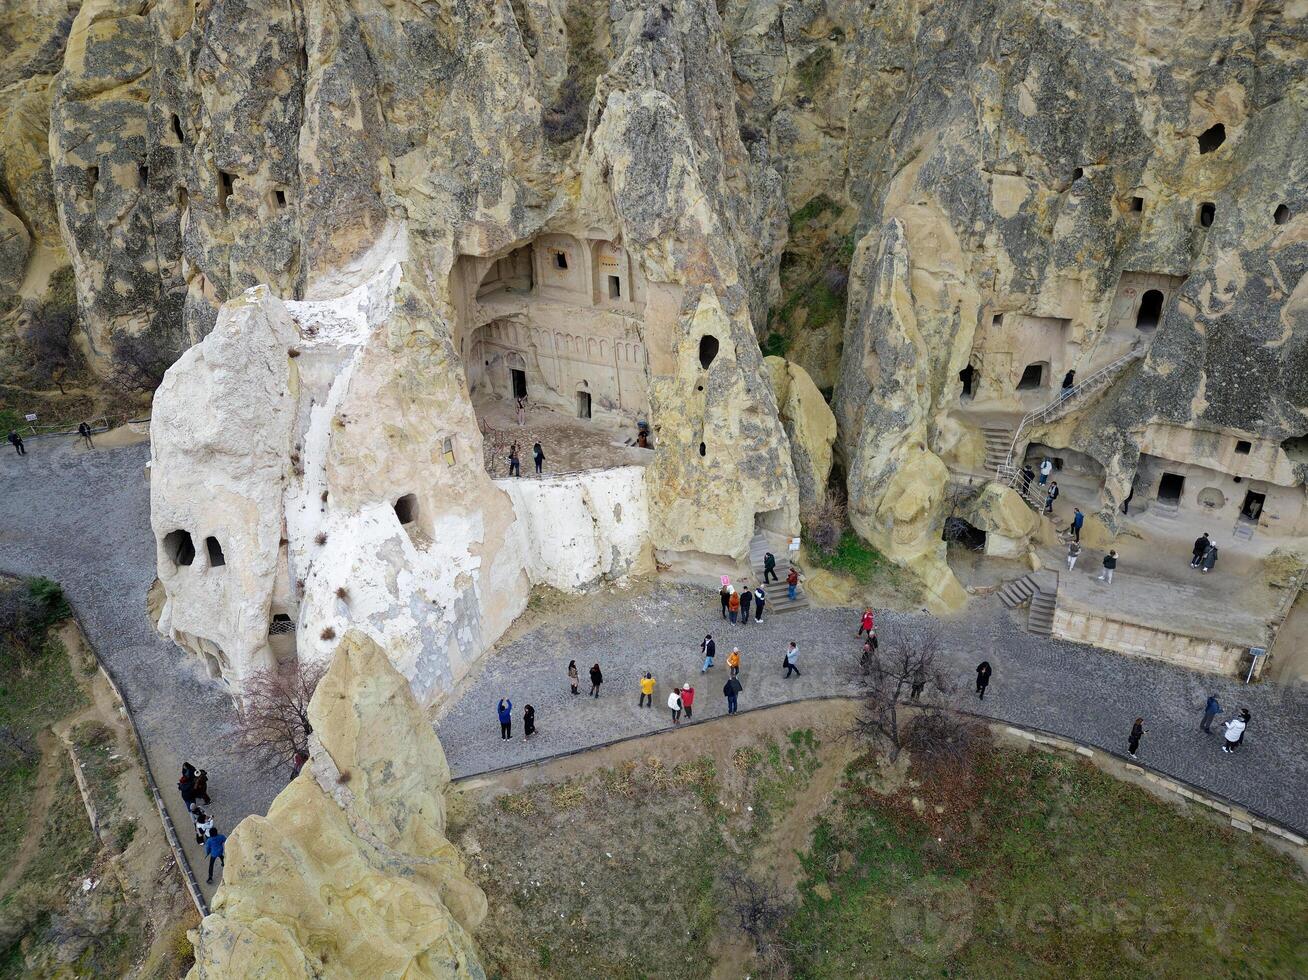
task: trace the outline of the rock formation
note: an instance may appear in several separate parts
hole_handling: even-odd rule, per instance
[[[263,816],[250,816],[237,825],[227,841],[223,881],[198,932],[192,978],[404,976],[418,978],[485,977],[470,936],[487,914],[486,896],[465,875],[461,856],[445,835],[445,791],[450,777],[442,748],[405,681],[379,646],[358,632],[346,635],[309,706],[313,730],[311,759]]]
[[[190,345],[158,398],[155,468],[165,628],[233,680],[282,656],[324,657],[349,622],[381,637],[424,701],[437,697],[511,620],[533,582],[578,588],[649,565],[700,575],[742,562],[755,532],[789,533],[835,471],[857,533],[920,576],[938,607],[963,601],[940,536],[946,515],[982,514],[965,499],[1043,455],[1089,488],[1079,501],[1108,536],[1178,514],[1221,527],[1253,556],[1307,546],[1308,164],[1299,149],[1308,126],[1308,9],[1272,0],[1225,6],[1168,0],[1139,4],[813,0],[510,0],[327,4],[88,0],[4,14],[5,145],[0,148],[0,297],[51,305],[50,268],[72,262],[84,351],[93,370],[146,375]],[[642,477],[565,474],[580,491],[506,489],[475,471],[485,445],[499,446],[494,412],[515,400],[652,438]],[[197,569],[182,573],[167,565],[171,533],[188,531]],[[234,588],[210,579],[203,537],[219,540]],[[1005,511],[994,548],[1021,551],[1028,537]],[[801,371],[832,407],[838,427],[828,469],[830,430]],[[267,630],[298,626],[295,650],[277,649]],[[219,474],[221,506],[204,509],[208,470]],[[48,163],[31,136],[49,118]],[[543,533],[555,508],[568,520],[559,537]],[[257,411],[216,386],[258,397]]]

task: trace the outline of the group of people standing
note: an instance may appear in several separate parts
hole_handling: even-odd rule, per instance
[[[515,441],[510,446],[508,454],[508,475],[514,477],[520,477],[520,459],[518,445]],[[541,475],[545,456],[540,442],[535,442],[532,451],[536,476]]]
[[[720,592],[723,619],[727,619],[732,624],[748,625],[752,606],[754,611],[754,623],[761,623],[767,599],[763,584],[759,584],[756,588],[751,590],[746,582],[739,593],[733,584],[724,575]]]
[[[10,430],[6,438],[20,457],[27,454],[24,441],[19,433],[15,430]],[[93,448],[92,430],[87,422],[83,421],[77,425],[77,435],[85,444],[87,449]]]
[[[203,847],[205,856],[209,857],[207,883],[212,883],[215,862],[225,866],[225,845],[226,837],[215,828],[213,816],[200,808],[200,800],[208,807],[212,802],[208,791],[207,770],[197,770],[190,762],[183,762],[177,789],[193,820],[196,843]]]
[[[1235,753],[1243,743],[1245,734],[1251,720],[1251,712],[1246,708],[1240,708],[1236,714],[1222,723],[1222,753],[1227,754]],[[1216,695],[1211,693],[1207,698],[1199,727],[1202,732],[1209,735],[1213,735],[1212,724],[1222,710]],[[1142,717],[1138,717],[1134,722],[1128,738],[1128,753],[1133,760],[1138,758],[1137,754],[1141,740],[1148,732]]]

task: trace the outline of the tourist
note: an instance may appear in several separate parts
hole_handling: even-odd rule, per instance
[[[213,818],[198,808],[193,812],[195,837],[198,845],[203,845],[214,825]]]
[[[744,583],[740,596],[741,625],[747,625],[750,618],[750,609],[754,595],[747,583]]]
[[[792,566],[788,572],[786,582],[788,599],[793,602],[796,598],[797,587],[799,580],[798,571]]]
[[[1042,486],[1047,483],[1052,472],[1053,466],[1052,461],[1047,457],[1041,461],[1039,468],[1039,475],[1038,484]]]
[[[1224,744],[1222,748],[1223,752],[1228,754],[1234,752],[1242,742],[1244,734],[1248,721],[1248,711],[1242,709],[1241,713],[1235,717],[1224,722]]]
[[[865,608],[865,612],[862,616],[859,629],[855,636],[861,636],[865,633],[870,636],[874,631],[874,615],[871,608]]]
[[[982,661],[976,668],[976,690],[980,699],[984,699],[985,692],[989,684],[992,673],[992,668],[988,661]]]
[[[741,603],[739,595],[735,592],[734,587],[729,587],[730,593],[728,603],[728,617],[731,624],[736,624],[740,611]]]
[[[1067,555],[1067,567],[1069,571],[1073,570],[1077,560],[1081,553],[1081,546],[1077,540],[1073,540],[1069,545]]]
[[[721,615],[723,620],[728,619],[728,612],[730,593],[728,584],[725,580],[721,587],[720,593],[721,603]]]
[[[509,468],[509,476],[516,477],[520,477],[520,463],[517,444],[516,442],[510,445],[508,458]]]
[[[701,652],[703,656],[703,662],[701,673],[703,673],[714,666],[714,662],[716,647],[715,642],[710,634],[706,634],[705,638],[701,642]]]
[[[603,676],[599,664],[595,662],[589,672],[591,687],[590,695],[598,700],[600,687],[603,681]]]
[[[737,697],[742,688],[738,677],[732,676],[724,683],[723,693],[727,700],[727,712],[729,715],[737,712],[738,706]]]
[[[1139,747],[1140,740],[1146,732],[1143,723],[1143,718],[1138,717],[1134,722],[1128,740],[1128,753],[1133,760],[1137,758],[1137,751]]]
[[[515,399],[516,407],[516,419],[519,426],[524,426],[526,417],[526,401],[525,397],[519,397]]]
[[[652,706],[652,696],[655,688],[656,682],[651,672],[646,672],[639,682],[640,694],[638,701],[638,707]]]
[[[925,688],[926,680],[926,673],[922,666],[918,665],[914,671],[912,677],[910,693],[911,700],[917,700]]]
[[[1210,539],[1209,535],[1206,531],[1201,537],[1195,540],[1192,550],[1192,558],[1190,564],[1191,569],[1199,567],[1208,548]]]
[[[860,656],[860,666],[866,670],[873,662],[874,656],[879,647],[879,642],[875,634],[870,634],[864,641]]]
[[[1023,494],[1029,493],[1031,484],[1035,477],[1035,472],[1028,463],[1024,466],[1021,474],[1022,478],[1022,490]]]
[[[1114,572],[1117,565],[1117,554],[1115,550],[1110,550],[1109,554],[1104,557],[1103,562],[1103,571],[1100,576],[1096,577],[1096,581],[1103,581],[1107,584],[1111,584]]]
[[[1206,702],[1200,726],[1200,730],[1207,734],[1212,734],[1211,729],[1212,720],[1221,712],[1221,708],[1215,694],[1210,694]]]
[[[681,689],[681,700],[688,720],[692,717],[692,709],[695,692],[694,688],[688,683],[684,683]]]
[[[1203,574],[1210,572],[1214,568],[1218,555],[1218,548],[1214,543],[1210,543],[1202,559],[1200,567]]]
[[[1057,482],[1055,480],[1050,486],[1047,492],[1044,509],[1044,514],[1052,514],[1054,503],[1060,492]]]
[[[304,765],[309,761],[309,755],[303,750],[297,750],[293,756],[293,766],[291,780],[293,780],[299,775],[302,770]]]
[[[785,668],[786,672],[783,679],[789,679],[792,673],[796,676],[800,676],[800,672],[797,666],[798,651],[796,643],[791,640],[785,655]]]
[[[193,768],[187,773],[185,766],[189,766],[188,762],[184,767],[182,778],[178,782],[178,788],[182,799],[185,804],[188,811],[194,810],[195,806],[195,777]]]
[[[727,659],[727,665],[729,668],[729,676],[734,678],[738,675],[740,663],[740,654],[738,648],[733,648]]]
[[[545,457],[542,446],[539,442],[535,442],[533,446],[533,456],[535,468],[535,474],[539,477],[542,473],[542,468]]]
[[[511,735],[512,701],[507,699],[500,699],[497,706],[497,712],[500,725],[502,740],[511,740]]]
[[[765,553],[764,560],[764,586],[770,581],[777,581],[778,577],[775,570],[776,562],[775,556],[769,551]]]
[[[204,846],[205,853],[209,858],[207,883],[212,884],[214,864],[215,860],[225,867],[224,850],[226,836],[218,833],[215,827],[210,827],[208,831],[208,837],[205,841]]]
[[[89,425],[84,421],[78,424],[77,430],[79,437],[83,439],[88,449],[93,448],[92,431]]]
[[[21,456],[26,454],[25,448],[22,439],[17,432],[11,430],[8,434],[8,440],[14,447],[17,454]]]
[[[569,661],[567,673],[572,695],[579,695],[578,685],[579,681],[578,670],[575,659]]]
[[[680,717],[683,705],[682,699],[678,690],[674,687],[669,695],[667,703],[671,712],[673,724],[679,724]]]
[[[1070,396],[1074,388],[1075,370],[1068,370],[1065,375],[1061,386],[1060,401]]]
[[[194,779],[193,786],[194,795],[197,800],[203,800],[206,806],[211,804],[211,800],[207,792],[207,771],[202,769],[198,771]]]
[[[529,704],[524,708],[523,714],[524,736],[524,741],[527,741],[535,732],[535,711],[533,706]]]
[[[761,623],[766,602],[766,594],[762,585],[760,585],[754,590],[755,610],[755,623]]]
[[[1081,532],[1084,522],[1084,513],[1077,507],[1075,507],[1071,528],[1073,536],[1075,541],[1079,542]]]

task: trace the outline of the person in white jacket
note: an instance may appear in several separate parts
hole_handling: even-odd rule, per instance
[[[668,698],[667,704],[672,714],[672,720],[674,724],[679,724],[680,715],[683,707],[680,692],[674,689]]]
[[[1248,716],[1246,711],[1242,711],[1240,715],[1224,722],[1224,735],[1225,743],[1223,747],[1223,753],[1233,753],[1241,742],[1247,724]]]

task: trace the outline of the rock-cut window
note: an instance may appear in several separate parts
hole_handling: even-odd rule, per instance
[[[711,334],[705,334],[699,339],[699,360],[703,369],[708,369],[715,359],[719,352],[720,346],[719,340]]]
[[[165,554],[175,566],[182,567],[191,565],[195,557],[195,550],[192,538],[189,532],[179,529],[170,532],[164,537],[163,544]]]
[[[212,536],[207,536],[205,542],[210,567],[219,567],[225,565],[225,557],[220,543],[216,537]]]

